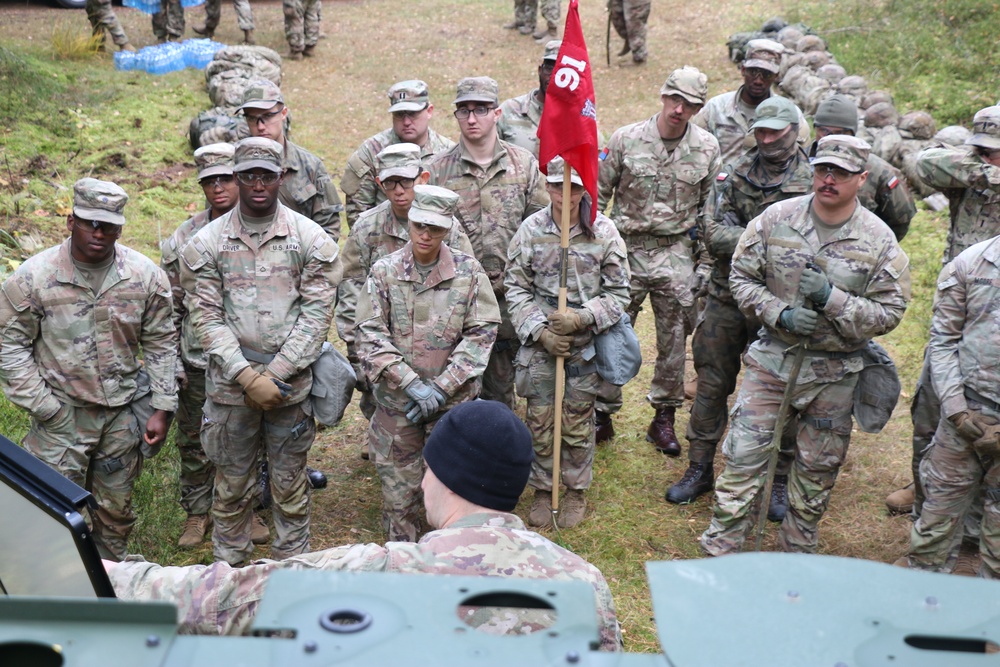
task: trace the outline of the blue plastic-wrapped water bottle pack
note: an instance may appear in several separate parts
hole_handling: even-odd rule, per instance
[[[114,64],[116,69],[123,71],[145,71],[150,74],[159,75],[181,70],[187,67],[203,69],[210,63],[219,49],[226,48],[224,44],[207,39],[190,39],[180,43],[170,42],[145,47],[136,52],[119,51],[114,54]]]

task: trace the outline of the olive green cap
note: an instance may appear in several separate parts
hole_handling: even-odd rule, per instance
[[[122,226],[126,223],[123,213],[124,208],[129,198],[126,192],[117,184],[92,178],[84,178],[77,181],[74,185],[74,192],[73,215],[83,220],[106,222]]]
[[[687,66],[675,70],[671,73],[661,88],[660,95],[679,95],[692,104],[703,105],[708,97],[707,76],[695,67]]]
[[[829,135],[819,140],[815,157],[810,159],[811,165],[829,164],[846,170],[853,173],[859,173],[865,170],[869,156],[871,147],[865,140],[849,135]]]
[[[228,143],[215,143],[200,147],[193,153],[198,172],[197,179],[201,179],[218,175],[232,175],[234,171],[234,159],[235,149],[233,145]]]
[[[470,101],[475,102],[481,102],[493,104],[499,104],[499,95],[497,82],[493,78],[482,76],[484,77],[467,77],[460,80],[457,86],[457,95],[454,101],[455,105]]]
[[[242,105],[240,107],[241,110],[250,108],[255,109],[270,109],[276,104],[285,102],[279,87],[273,82],[267,79],[252,79],[244,90]]]
[[[421,80],[408,80],[395,83],[388,91],[388,95],[390,102],[389,113],[405,111],[420,111],[425,109],[430,105],[428,84]]]
[[[858,113],[857,106],[851,98],[841,94],[834,94],[823,101],[818,107],[814,117],[814,126],[823,126],[841,128],[856,132],[858,125]]]
[[[773,95],[760,103],[756,108],[754,121],[750,128],[751,131],[761,128],[777,130],[783,130],[791,124],[798,123],[800,116],[798,107],[789,99],[777,95]]]
[[[414,198],[408,213],[408,221],[449,229],[452,227],[454,215],[459,199],[459,195],[452,191],[438,186],[426,185],[415,185],[414,190]]]
[[[1000,106],[991,106],[980,110],[975,114],[973,122],[973,133],[964,143],[989,149],[1000,149]]]
[[[381,182],[393,176],[398,176],[404,178],[416,178],[422,171],[419,146],[411,143],[399,143],[388,146],[377,154],[378,177]]]
[[[235,161],[234,172],[242,172],[249,171],[255,168],[261,168],[278,173],[282,171],[282,158],[283,150],[281,145],[267,137],[249,137],[238,142],[235,146],[234,163]]]

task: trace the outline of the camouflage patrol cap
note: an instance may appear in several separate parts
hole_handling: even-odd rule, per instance
[[[430,105],[428,85],[423,80],[408,80],[395,83],[388,91],[388,95],[390,102],[389,113],[407,111],[420,111],[425,109]]]
[[[562,44],[562,40],[550,40],[545,45],[544,50],[543,61],[556,61],[558,57],[558,54]]]
[[[419,146],[411,143],[399,143],[388,146],[377,154],[378,177],[381,182],[393,176],[398,176],[404,178],[417,178],[422,171]]]
[[[746,55],[742,66],[746,68],[756,68],[775,73],[779,72],[782,58],[785,48],[781,43],[770,39],[753,39],[748,42],[745,49]]]
[[[250,137],[240,141],[235,145],[234,158],[234,172],[242,172],[249,171],[255,168],[262,168],[276,173],[282,171],[282,146],[276,142],[266,137]]]
[[[815,157],[810,159],[811,165],[829,164],[846,170],[853,173],[859,173],[865,170],[871,148],[869,144],[862,139],[849,135],[829,135],[819,140]]]
[[[193,153],[198,173],[197,178],[200,180],[211,176],[222,175],[232,175],[234,171],[234,158],[235,150],[233,145],[229,143],[214,143],[199,148]]]
[[[844,95],[834,93],[819,105],[814,117],[814,126],[823,126],[847,129],[853,133],[857,131],[858,125],[858,113],[856,104],[852,99]]]
[[[259,78],[250,81],[244,90],[242,104],[239,109],[269,109],[279,103],[285,103],[279,87],[273,82],[267,79]]]
[[[562,157],[557,156],[548,164],[546,180],[549,183],[564,183],[565,162]],[[571,183],[583,186],[582,180],[576,170],[571,167],[570,174]]]
[[[499,104],[499,94],[497,81],[489,77],[481,76],[483,77],[467,77],[460,80],[457,86],[457,94],[454,104],[457,105],[466,102],[481,102],[493,104]]]
[[[757,106],[755,113],[755,120],[749,129],[751,131],[761,128],[777,130],[782,130],[794,123],[799,123],[800,113],[798,107],[789,99],[776,95],[772,95]]]
[[[708,91],[707,84],[707,76],[695,67],[688,66],[673,70],[661,88],[660,95],[678,95],[692,104],[701,105],[705,103]]]
[[[459,200],[459,195],[452,191],[442,187],[429,185],[415,185],[414,190],[414,198],[408,213],[408,221],[449,229],[452,227],[454,214]]]
[[[1000,105],[983,108],[976,113],[973,120],[973,133],[965,142],[966,144],[991,149],[1000,149]]]
[[[83,220],[106,222],[122,226],[126,222],[123,213],[124,208],[129,198],[126,192],[117,184],[92,178],[84,178],[77,181],[74,185],[74,192],[73,215]]]

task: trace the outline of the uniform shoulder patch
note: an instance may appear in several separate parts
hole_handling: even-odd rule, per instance
[[[888,181],[887,186],[890,190],[896,188],[899,184],[899,179],[895,176],[894,176]]]
[[[599,153],[599,159],[600,161],[604,161],[607,157],[609,153],[609,148],[605,146]]]
[[[728,177],[728,173],[724,172],[719,172],[719,173],[715,179],[719,182],[725,181]]]
[[[29,300],[27,292],[27,286],[23,284],[21,276],[17,276],[7,280],[0,288],[6,296],[15,310],[22,313],[29,306]]]

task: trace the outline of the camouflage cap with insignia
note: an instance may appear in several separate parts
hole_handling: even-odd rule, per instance
[[[773,95],[759,104],[756,109],[754,122],[749,129],[751,131],[761,128],[777,130],[783,130],[791,124],[799,122],[800,115],[798,107],[789,99],[777,95]]]
[[[974,115],[972,135],[965,142],[966,144],[989,149],[1000,149],[1000,105],[983,108]]]
[[[437,186],[427,185],[415,185],[414,190],[414,198],[408,213],[408,221],[449,229],[452,227],[454,214],[459,200],[459,195],[448,189]]]
[[[198,173],[197,178],[200,180],[211,176],[222,175],[232,175],[234,171],[234,158],[235,150],[233,145],[228,143],[214,143],[199,148],[193,153]]]
[[[557,156],[548,164],[546,180],[549,183],[564,183],[565,162],[562,157]],[[576,170],[571,167],[570,174],[571,183],[583,186],[582,180]]]
[[[660,95],[679,95],[692,104],[701,105],[705,103],[708,91],[707,84],[707,76],[695,67],[685,66],[673,71],[669,76],[661,88]]]
[[[430,106],[428,85],[423,80],[408,80],[395,83],[388,91],[388,95],[390,102],[389,113],[405,111],[420,111]]]
[[[755,39],[748,41],[745,50],[745,57],[742,67],[762,69],[773,73],[779,72],[782,58],[785,48],[782,43],[768,39]]]
[[[244,91],[242,103],[239,109],[269,109],[279,103],[284,103],[283,97],[279,87],[273,82],[267,79],[253,79],[247,85]]]
[[[122,226],[126,222],[123,213],[124,208],[129,198],[126,192],[117,184],[92,178],[84,178],[77,181],[74,186],[73,216],[83,220],[106,222]]]
[[[870,152],[871,147],[865,140],[849,135],[829,135],[819,140],[815,157],[810,159],[811,165],[829,164],[846,170],[853,173],[859,173],[865,170]]]
[[[544,50],[543,61],[556,61],[558,57],[558,54],[562,44],[562,40],[550,40],[545,45]]]
[[[250,137],[240,141],[235,145],[234,160],[234,172],[242,172],[249,171],[255,168],[262,168],[274,172],[282,172],[282,146],[276,142],[266,137]]]
[[[399,143],[388,146],[377,154],[378,177],[381,182],[393,176],[398,176],[404,178],[417,178],[422,171],[419,146],[411,143]]]
[[[457,96],[453,103],[456,105],[466,102],[482,102],[497,105],[499,101],[498,83],[493,78],[482,76],[484,77],[467,77],[460,80],[457,86]]]

